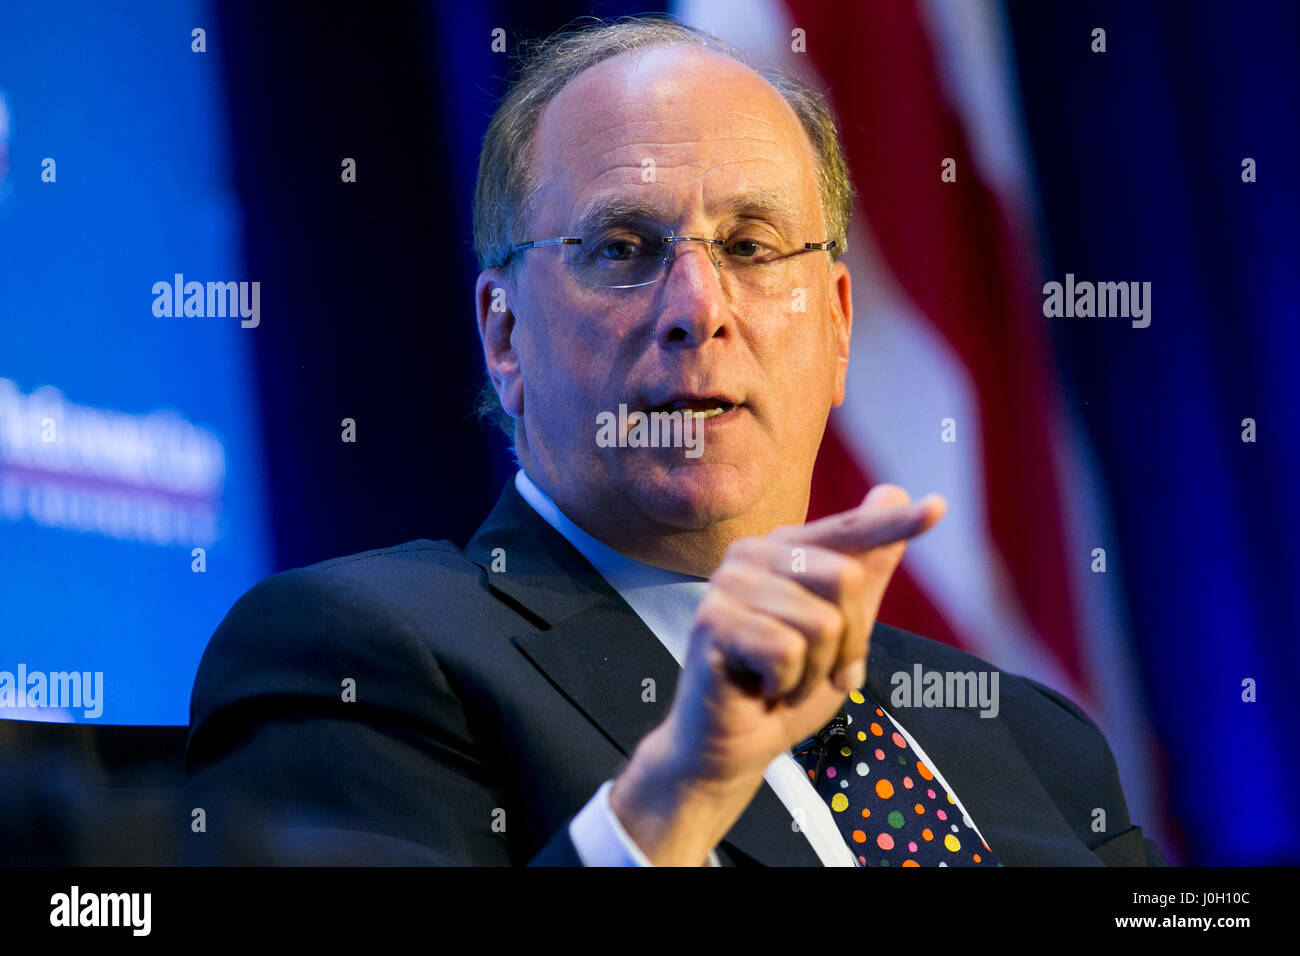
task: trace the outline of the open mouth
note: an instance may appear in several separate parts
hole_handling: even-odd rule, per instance
[[[667,413],[679,411],[691,414],[697,419],[707,419],[723,414],[738,406],[733,403],[719,399],[684,399],[665,403],[646,409],[651,413]]]

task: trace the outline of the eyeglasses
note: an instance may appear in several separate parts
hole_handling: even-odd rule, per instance
[[[665,278],[676,256],[677,244],[684,242],[702,242],[730,292],[762,296],[786,293],[790,287],[786,282],[792,262],[809,251],[832,251],[836,246],[836,240],[814,243],[803,243],[801,248],[786,250],[770,231],[749,227],[723,239],[684,236],[628,226],[597,231],[586,237],[558,237],[527,241],[514,246],[502,264],[522,250],[558,245],[562,250],[562,260],[579,284],[596,289],[635,289],[651,285]]]

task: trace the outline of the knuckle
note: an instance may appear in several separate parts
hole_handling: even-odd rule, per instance
[[[834,579],[836,592],[841,598],[858,596],[864,591],[868,583],[868,576],[866,570],[860,562],[851,558],[847,558],[840,560],[834,571]]]
[[[772,647],[769,658],[775,667],[783,671],[787,671],[801,666],[805,655],[804,645],[802,641],[787,636],[782,634]]]
[[[707,635],[716,635],[725,630],[725,625],[731,616],[729,605],[725,598],[711,588],[705,595],[698,606],[695,618],[696,627]]]
[[[719,589],[733,593],[744,593],[752,588],[755,583],[755,576],[746,566],[738,563],[733,562],[721,565],[713,576],[712,581]]]
[[[829,643],[838,639],[843,632],[845,619],[842,613],[837,609],[827,607],[818,613],[816,625],[816,635],[818,643]]]

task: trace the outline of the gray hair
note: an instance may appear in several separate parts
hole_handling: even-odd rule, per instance
[[[817,162],[817,183],[825,220],[826,237],[837,241],[830,258],[834,261],[846,250],[848,225],[855,195],[833,115],[822,94],[776,68],[756,66],[740,49],[708,33],[664,17],[650,16],[603,20],[562,30],[542,40],[521,42],[508,90],[486,130],[481,150],[473,203],[473,241],[480,269],[508,265],[511,270],[519,260],[510,258],[510,249],[519,240],[541,186],[530,160],[536,130],[544,109],[574,77],[603,61],[628,51],[663,46],[693,46],[715,51],[754,70],[776,90],[796,114],[812,145]],[[490,379],[480,389],[476,410],[481,417],[491,419],[512,437],[515,421],[504,411]]]

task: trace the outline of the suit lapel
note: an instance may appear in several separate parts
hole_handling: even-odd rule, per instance
[[[549,630],[520,636],[512,641],[610,740],[628,758],[639,741],[666,717],[675,693],[679,665],[616,593]],[[764,780],[756,796],[722,842],[764,865],[821,865],[806,839],[791,827],[791,815]]]
[[[982,718],[977,707],[892,707],[890,675],[900,670],[910,673],[923,652],[920,647],[909,652],[907,645],[920,639],[891,627],[879,624],[873,632],[866,687],[876,699],[918,742],[962,802],[998,859],[1008,866],[1041,865],[1101,865],[1099,861],[1079,839],[1048,794],[1012,736],[1003,717]]]
[[[465,555],[488,571],[489,584],[508,602],[527,611],[544,629],[512,638],[512,643],[629,759],[639,741],[666,717],[676,689],[679,665],[637,615],[574,548],[525,503],[510,480],[491,515],[465,549]],[[762,865],[821,865],[805,837],[792,829],[790,813],[764,780],[755,797],[723,841],[724,850],[736,851]],[[493,553],[498,547],[497,561],[504,557],[506,572],[492,572]]]
[[[545,629],[582,611],[615,592],[575,548],[539,516],[520,496],[512,478],[505,486],[496,505],[464,550],[464,555],[487,572],[489,585],[507,602]]]

